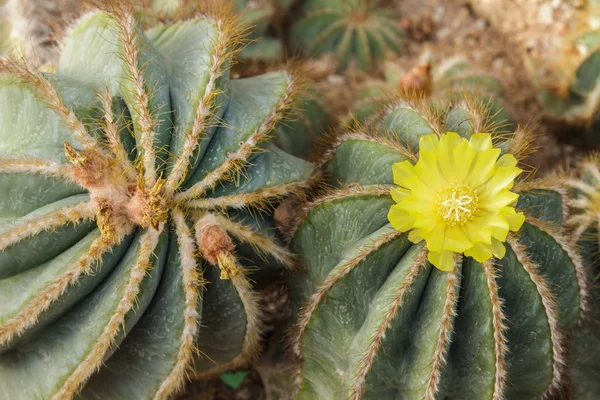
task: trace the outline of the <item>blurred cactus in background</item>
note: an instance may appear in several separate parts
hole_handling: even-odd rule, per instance
[[[388,102],[399,94],[413,95],[426,98],[442,112],[452,103],[465,98],[470,97],[484,105],[496,124],[496,130],[504,130],[508,132],[515,129],[514,123],[505,108],[506,102],[504,100],[505,90],[500,80],[494,76],[473,67],[471,63],[463,57],[458,56],[450,58],[438,63],[434,66],[430,63],[425,63],[415,66],[410,71],[405,71],[391,61],[383,63],[384,80],[376,79],[369,79],[359,87],[356,95],[357,100],[345,122],[349,127],[356,123],[363,124],[374,118],[384,109]]]
[[[306,56],[317,57],[326,54],[332,54],[338,64],[340,70],[344,69],[352,62],[356,62],[359,68],[365,70],[373,68],[376,62],[400,51],[402,31],[392,11],[383,7],[378,0],[306,0],[302,6],[302,16],[293,28],[291,39],[292,45],[298,47]]]
[[[243,13],[243,18],[247,25],[251,27],[251,31],[249,38],[254,41],[241,50],[238,56],[241,60],[270,62],[284,59],[285,53],[283,43],[284,31],[284,19],[286,14],[292,5],[293,0],[235,0],[237,12]]]

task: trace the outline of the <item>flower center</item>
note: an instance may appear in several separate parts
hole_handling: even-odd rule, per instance
[[[438,213],[448,225],[462,225],[472,219],[474,214],[478,208],[478,198],[476,193],[470,188],[463,184],[451,184],[438,194]]]

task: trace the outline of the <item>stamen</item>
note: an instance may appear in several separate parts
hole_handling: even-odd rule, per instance
[[[447,223],[451,225],[462,224],[471,219],[477,208],[477,194],[464,184],[454,184],[450,185],[438,194],[438,211],[439,213]]]

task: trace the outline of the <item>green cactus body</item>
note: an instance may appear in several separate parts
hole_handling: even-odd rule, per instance
[[[299,262],[308,270],[306,278],[294,283],[294,303],[300,310],[295,348],[301,358],[297,399],[502,399],[533,399],[559,390],[564,381],[565,335],[577,325],[587,295],[581,261],[560,233],[563,222],[564,188],[552,182],[518,182],[513,189],[520,194],[516,209],[525,212],[525,224],[503,244],[507,254],[501,259],[493,258],[481,263],[462,255],[455,255],[453,272],[442,272],[427,262],[424,242],[413,244],[406,234],[394,229],[386,218],[391,205],[390,190],[393,185],[392,164],[408,160],[415,163],[420,137],[452,131],[467,139],[489,126],[479,105],[463,101],[454,104],[441,119],[428,107],[399,100],[389,106],[368,132],[351,131],[338,137],[322,163],[333,190],[312,203],[293,236],[292,249],[300,255]],[[493,139],[503,153],[521,154],[526,133],[518,132],[508,136],[491,131]]]
[[[277,72],[239,80],[229,80],[230,59],[239,40],[237,18],[223,14],[208,15],[154,27],[143,33],[137,28],[129,8],[118,6],[113,10],[88,12],[70,30],[55,74],[42,74],[23,62],[0,60],[0,370],[0,399],[49,399],[168,398],[183,386],[186,376],[201,378],[248,365],[260,350],[261,313],[256,290],[290,263],[290,254],[279,245],[273,229],[271,204],[309,184],[312,165],[273,146],[271,133],[289,111],[302,81],[295,73]]]
[[[600,390],[600,292],[597,282],[600,272],[600,266],[598,262],[598,254],[600,254],[599,237],[600,228],[598,218],[598,213],[600,205],[600,162],[597,155],[581,162],[570,182],[572,198],[572,214],[569,220],[569,226],[571,230],[571,240],[578,245],[581,250],[585,265],[590,266],[590,278],[594,281],[591,299],[591,316],[574,333],[570,349],[569,362],[570,398],[577,400],[592,400]]]
[[[360,68],[365,70],[373,67],[375,61],[383,59],[386,55],[398,53],[401,47],[401,40],[402,32],[391,12],[380,7],[379,1],[363,0],[307,0],[303,6],[303,16],[293,28],[292,39],[305,53],[311,56],[318,56],[329,53],[333,54],[341,70],[345,69],[351,60],[355,60]]]
[[[499,79],[474,68],[469,61],[462,57],[453,57],[437,64],[430,73],[427,65],[418,66],[406,74],[393,64],[389,63],[385,66],[385,80],[375,80],[367,81],[359,90],[357,94],[358,101],[351,111],[351,115],[346,118],[346,125],[355,127],[352,121],[364,124],[384,108],[391,98],[404,90],[416,92],[425,96],[442,111],[450,104],[464,98],[465,94],[485,106],[497,128],[508,131],[514,130],[514,123],[505,109],[504,94],[504,87]],[[412,74],[419,74],[427,88],[419,88],[411,87],[409,81]]]

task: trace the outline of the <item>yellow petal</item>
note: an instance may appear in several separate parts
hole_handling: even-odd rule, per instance
[[[409,233],[408,238],[412,243],[416,244],[420,242],[424,239],[422,235],[421,236],[422,230],[423,229],[412,229]]]
[[[510,154],[506,154],[499,158],[496,164],[497,167],[514,167],[516,166],[518,162],[516,158],[512,155]]]
[[[397,187],[393,187],[395,188],[390,189],[390,193],[392,197],[392,198],[396,203],[400,203],[400,202],[411,194],[412,193],[408,190],[403,188]]]
[[[477,153],[478,152],[474,151],[466,140],[463,140],[454,150],[454,155],[453,155],[455,162],[454,178],[454,182],[459,183],[464,183],[471,169],[472,164]]]
[[[504,258],[506,251],[506,249],[503,243],[496,239],[492,239],[491,250],[492,248],[492,253],[499,259],[500,259]]]
[[[481,263],[486,261],[491,258],[492,258],[493,254],[491,250],[491,246],[483,243],[476,243],[472,248],[464,252],[466,256],[474,258],[477,261]]]
[[[388,215],[388,219],[393,227],[397,230],[401,232],[405,232],[413,228],[415,220],[415,217],[404,210],[397,205],[393,205],[390,209]]]
[[[478,189],[478,193],[481,200],[489,196],[493,196],[513,183],[515,178],[522,173],[522,169],[515,167],[498,167],[496,171],[489,181]]]
[[[404,210],[410,214],[427,215],[433,215],[438,216],[435,214],[436,208],[436,204],[429,199],[422,199],[412,195],[409,197],[405,198],[402,202],[397,204],[398,207]]]
[[[419,217],[415,224],[415,228],[421,228],[430,233],[439,223],[444,220],[435,212],[420,213],[420,210],[414,210],[419,213]]]
[[[517,213],[513,207],[506,207],[504,210],[504,216],[508,222],[510,231],[516,232],[520,229],[525,221],[525,217],[523,212]]]
[[[445,240],[442,249],[460,253],[465,251],[473,246],[473,244],[459,226],[450,226],[446,227],[445,234]]]
[[[446,227],[444,223],[438,223],[431,231],[426,233],[424,236],[427,242],[427,246],[430,251],[441,252],[445,239],[445,231]]]
[[[448,149],[448,150],[452,150],[457,146],[464,140],[458,133],[454,132],[447,132],[447,133],[441,136],[440,141],[438,147],[444,147]]]
[[[451,251],[434,252],[430,251],[428,254],[428,259],[431,263],[433,265],[437,268],[441,270],[446,272],[450,272],[454,270],[454,255]]]
[[[426,135],[421,137],[419,141],[419,150],[421,151],[426,150],[431,151],[435,151],[436,147],[437,147],[439,142],[439,138],[437,134],[429,134],[431,135]]]
[[[466,224],[467,232],[470,238],[473,243],[482,242],[482,243],[491,244],[492,234],[492,227],[488,225],[481,224],[475,223],[471,221]]]
[[[437,190],[442,187],[445,180],[440,173],[437,163],[435,152],[427,150],[421,150],[419,160],[415,166],[415,172],[423,182],[426,182],[428,186],[434,190]]]
[[[511,192],[507,190],[503,190],[493,196],[488,197],[479,201],[479,208],[493,212],[496,212],[502,208],[511,204],[517,200],[519,196],[518,194]]]
[[[477,151],[483,151],[487,150],[492,149],[492,140],[490,134],[482,133],[472,135],[469,141],[471,148]]]
[[[410,161],[406,160],[404,161],[392,164],[393,177],[394,181],[397,185],[405,186],[404,183],[406,180],[417,176],[414,170],[414,167]]]
[[[501,149],[490,149],[482,152],[478,152],[476,157],[472,164],[471,173],[468,180],[466,182],[469,186],[475,189],[477,188],[489,180],[494,175],[496,162],[501,152]]]
[[[415,175],[414,177],[408,178],[403,181],[403,186],[411,191],[414,195],[413,197],[423,198],[422,199],[428,202],[434,202],[436,198],[436,191],[430,186],[422,181],[419,177]]]
[[[454,158],[454,149],[460,144],[463,139],[455,132],[449,132],[441,136],[439,145],[436,150],[436,154],[438,162],[438,165],[443,176],[449,181],[455,180],[454,165],[455,165]]]
[[[497,214],[489,214],[491,215],[482,216],[474,218],[472,222],[490,227],[491,231],[491,236],[499,240],[505,241],[507,235],[509,231],[509,224],[506,219],[503,215]],[[491,242],[486,242],[489,244]]]

